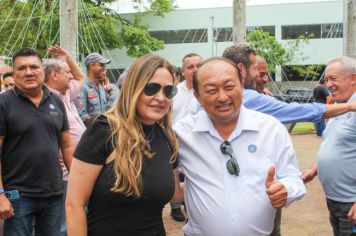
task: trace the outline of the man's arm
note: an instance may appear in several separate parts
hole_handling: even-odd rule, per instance
[[[356,100],[354,100],[348,103],[330,104],[326,105],[326,111],[323,116],[324,119],[333,118],[331,117],[337,116],[343,114],[347,112],[354,111],[355,113],[356,109]]]
[[[14,216],[14,211],[10,202],[6,197],[4,193],[0,193],[0,220],[5,220]],[[2,164],[1,166],[2,158],[2,149],[4,137],[0,137],[0,189],[3,190],[4,190],[3,186],[2,175]]]
[[[313,179],[317,174],[317,163],[315,162],[310,169],[304,170],[302,176],[303,181],[305,184],[313,180]]]
[[[70,133],[69,131],[64,131],[60,133],[62,134],[61,135],[60,139],[61,143],[61,151],[63,156],[63,160],[66,167],[69,172],[70,170],[70,168],[74,151],[74,147],[73,142],[71,138]]]
[[[74,102],[80,117],[84,123],[85,125],[89,125],[91,118],[92,117],[88,114],[87,107],[87,103],[88,95],[85,86],[81,87],[80,96],[75,99]]]
[[[77,63],[76,62],[65,49],[58,45],[55,45],[50,47],[49,46],[48,53],[55,57],[63,60],[67,62],[67,63],[70,68],[71,72],[73,76],[73,79],[77,80],[81,85],[84,81],[84,75],[81,69]]]

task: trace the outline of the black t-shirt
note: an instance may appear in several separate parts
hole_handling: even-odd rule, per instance
[[[320,86],[320,85],[315,88],[314,87],[313,93],[313,97],[314,95],[315,102],[320,103],[324,103],[325,105],[326,101],[326,96],[327,98],[330,94],[327,88],[323,86]]]
[[[123,194],[110,191],[114,184],[115,176],[112,162],[106,165],[105,164],[106,158],[110,155],[113,150],[111,135],[111,129],[105,116],[99,116],[88,128],[83,135],[74,154],[75,158],[85,162],[93,164],[104,165],[102,170],[97,178],[89,201],[87,218],[88,224],[88,235],[92,236],[96,235],[100,236],[104,235],[137,236],[141,235],[148,236],[152,235],[157,236],[165,235],[165,231],[162,219],[162,211],[165,204],[169,202],[173,195],[175,186],[174,182],[173,169],[177,167],[177,163],[170,164],[169,162],[172,152],[168,141],[162,129],[159,125],[149,126],[142,126],[146,135],[146,140],[150,141],[150,145],[151,149],[155,154],[152,159],[144,158],[142,168],[143,191],[139,198],[128,197]]]
[[[33,104],[17,87],[0,95],[0,136],[5,137],[4,140],[1,159],[2,169],[2,178],[5,190],[19,189],[21,196],[30,197],[48,197],[61,195],[63,191],[62,171],[60,165],[59,160],[60,138],[61,132],[69,130],[69,126],[64,105],[57,95],[53,94],[45,87],[43,87],[43,96],[38,108]]]

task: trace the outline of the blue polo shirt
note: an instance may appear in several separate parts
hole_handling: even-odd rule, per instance
[[[320,147],[317,160],[318,175],[324,189],[327,198],[339,202],[356,202],[356,112],[349,112],[342,115],[330,119],[323,134],[323,141]],[[356,99],[356,93],[348,100],[350,101]]]

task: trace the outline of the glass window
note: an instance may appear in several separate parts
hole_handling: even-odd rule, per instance
[[[282,26],[282,39],[297,39],[301,36],[304,36],[308,38],[321,38],[321,25],[319,24],[315,25],[300,25],[286,26]]]
[[[191,43],[200,43],[207,42],[208,40],[208,33],[207,35],[208,30],[206,29],[189,29],[185,30],[178,30],[158,31],[151,31],[150,34],[151,36],[163,41],[164,41],[165,44],[170,44]]]
[[[341,23],[335,23],[333,24],[322,24],[321,31],[322,29],[322,38],[342,38],[343,36],[343,24]]]
[[[271,36],[275,36],[275,26],[250,26],[246,28],[247,34],[252,31],[255,30],[261,30],[265,32],[268,32]]]
[[[214,41],[217,42],[232,42],[233,40],[233,28],[231,27],[227,27],[223,28],[214,28]],[[247,34],[248,33],[253,30],[263,30],[264,32],[268,32],[271,36],[275,36],[275,26],[255,26],[251,27],[247,27],[246,29]]]
[[[227,27],[225,28],[215,28],[214,31],[214,41],[217,42],[229,42],[233,41],[233,28],[231,27]]]

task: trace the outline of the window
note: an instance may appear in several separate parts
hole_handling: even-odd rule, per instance
[[[232,42],[233,40],[233,28],[231,27],[227,27],[223,28],[214,28],[214,41],[217,42]],[[246,33],[248,34],[250,31],[255,30],[263,30],[264,32],[268,32],[271,36],[275,36],[275,26],[252,26],[246,28]]]
[[[286,26],[282,26],[282,39],[297,39],[302,36],[309,38],[321,38],[321,25],[319,24],[315,25],[302,25]]]
[[[151,36],[163,41],[164,41],[165,44],[170,44],[191,43],[200,43],[207,42],[208,38],[207,29],[188,29],[186,30],[178,30],[158,31],[151,31],[150,34]]]
[[[229,42],[233,41],[233,28],[229,27],[225,28],[215,28],[214,31],[214,41],[217,42]]]
[[[343,36],[343,24],[341,23],[336,23],[332,24],[322,24],[321,30],[322,38],[342,38]]]
[[[265,32],[268,32],[271,36],[275,36],[275,26],[250,26],[246,28],[247,34],[252,31],[255,30],[261,30]]]

